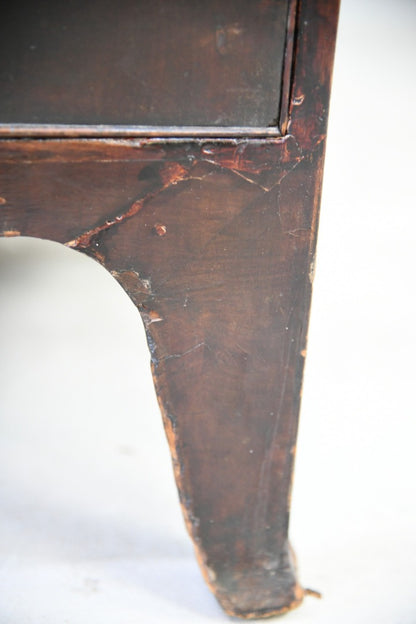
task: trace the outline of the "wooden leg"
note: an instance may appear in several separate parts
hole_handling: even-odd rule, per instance
[[[251,617],[282,612],[302,601],[303,591],[297,583],[288,542],[289,509],[310,287],[311,214],[301,208],[291,212],[285,202],[285,181],[267,189],[224,167],[195,163],[184,177],[149,201],[132,222],[95,239],[111,270],[135,301],[146,325],[155,383],[170,444],[183,511],[205,578],[228,614]]]
[[[29,165],[15,164],[16,176],[23,167],[31,193],[29,206],[10,185],[8,192],[14,210],[4,211],[13,232],[53,238],[97,258],[123,286],[139,309],[146,327],[156,389],[162,410],[184,514],[206,580],[228,614],[250,617],[281,613],[302,601],[303,591],[297,583],[288,541],[289,508],[310,292],[315,232],[317,187],[311,172],[316,170],[322,153],[317,149],[313,159],[301,156],[293,141],[284,139],[272,146],[186,144],[161,147],[149,145],[138,150],[125,146],[122,178],[116,161],[110,167],[94,156],[79,153],[76,163],[64,143],[53,147],[35,142]],[[63,196],[69,176],[74,190],[60,219],[51,223],[52,197]],[[73,236],[74,224],[85,220],[85,205],[96,207],[89,224]],[[123,194],[133,198],[124,204],[119,201]],[[56,171],[52,183],[47,171]],[[110,198],[103,190],[111,188]]]
[[[158,185],[134,202],[126,211],[83,234],[68,244],[96,256],[122,284],[138,306],[147,329],[155,382],[171,447],[176,476],[187,525],[194,540],[204,574],[228,614],[251,616],[282,612],[301,601],[303,593],[296,581],[288,544],[289,507],[310,288],[311,246],[314,236],[314,213],[309,201],[302,201],[293,209],[293,193],[311,166],[309,162],[295,161],[258,179],[248,153],[244,162],[240,148],[224,148],[213,154],[210,146],[199,149],[189,145],[146,164],[138,176]],[[279,161],[288,154],[284,142],[277,152]],[[238,161],[241,171],[227,165],[227,160]],[[260,149],[251,155],[264,159]]]

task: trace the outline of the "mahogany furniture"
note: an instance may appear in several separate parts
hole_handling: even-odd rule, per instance
[[[154,379],[170,447],[183,512],[206,581],[228,614],[256,618],[281,613],[298,605],[306,593],[297,580],[288,538],[289,508],[318,219],[330,84],[338,8],[337,0],[123,0],[68,0],[64,3],[23,1],[10,2],[0,27],[0,231],[3,236],[30,236],[54,240],[94,257],[121,283],[139,310],[146,329]]]

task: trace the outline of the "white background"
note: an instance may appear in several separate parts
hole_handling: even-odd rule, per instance
[[[414,352],[416,316],[415,283],[415,119],[416,3],[409,0],[343,0],[335,66],[318,253],[293,500],[291,537],[299,559],[301,584],[323,591],[322,601],[308,597],[300,608],[280,620],[292,624],[416,624],[416,545]],[[0,241],[0,576],[0,624],[44,624],[219,623],[228,621],[202,581],[181,516],[171,472],[169,455],[153,391],[143,330],[133,305],[111,277],[92,260],[55,244],[25,239]]]

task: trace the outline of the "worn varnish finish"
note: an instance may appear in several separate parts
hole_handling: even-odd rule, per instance
[[[144,139],[106,140],[91,139],[5,140],[1,141],[1,185],[0,228],[4,236],[24,235],[52,239],[91,256],[105,266],[124,287],[140,311],[147,333],[155,384],[168,437],[183,511],[204,576],[227,613],[243,617],[260,617],[283,612],[301,603],[305,592],[297,581],[288,539],[289,508],[315,248],[337,5],[337,1],[311,0],[300,2],[296,19],[290,106],[286,116],[287,135],[276,139],[203,140]]]

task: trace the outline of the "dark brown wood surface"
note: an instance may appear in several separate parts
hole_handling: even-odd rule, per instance
[[[275,126],[280,102],[280,90],[289,0],[151,0],[68,0],[64,2],[45,0],[17,0],[4,8],[0,25],[0,121],[4,123],[165,125],[184,126]]]
[[[58,241],[98,259],[123,286],[139,309],[146,329],[156,389],[170,446],[183,512],[204,576],[227,613],[249,618],[281,613],[301,603],[305,592],[298,582],[288,540],[290,498],[315,249],[331,73],[337,14],[337,1],[305,0],[299,4],[293,50],[294,58],[286,136],[272,139],[177,140],[161,138],[113,140],[37,140],[11,139],[0,142],[0,234],[33,236]]]
[[[184,512],[207,578],[228,610],[243,613],[260,609],[277,609],[301,599],[302,593],[296,583],[287,548],[289,500],[310,286],[311,236],[315,226],[309,197],[315,197],[314,176],[304,177],[311,169],[310,158],[303,159],[290,137],[277,145],[144,145],[54,142],[10,142],[9,152],[3,146],[1,187],[6,201],[2,206],[3,233],[43,237],[56,240],[94,256],[120,281],[140,310],[147,332],[155,381],[171,449]],[[287,166],[276,167],[279,161],[288,158]],[[314,169],[321,151],[314,153]],[[291,209],[295,194],[299,206]],[[276,578],[283,594],[276,593]]]

